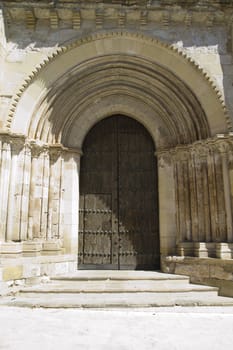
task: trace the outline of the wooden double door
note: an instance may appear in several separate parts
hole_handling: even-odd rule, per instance
[[[154,144],[151,137],[143,126],[133,119],[122,116],[114,116],[105,119],[92,128],[85,140],[83,147],[83,153],[80,170],[79,249],[79,268],[90,269],[159,269],[159,234],[157,188],[157,170]]]

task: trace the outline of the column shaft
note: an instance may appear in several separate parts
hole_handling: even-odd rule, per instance
[[[0,230],[0,241],[5,241],[6,239],[7,219],[7,215],[9,188],[10,181],[11,161],[11,146],[9,142],[5,141],[1,141],[1,148],[0,177]]]

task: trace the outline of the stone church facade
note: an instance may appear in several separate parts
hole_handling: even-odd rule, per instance
[[[233,232],[232,228],[233,164],[233,26],[233,1],[204,0],[196,1],[129,1],[83,1],[79,0],[41,1],[20,1],[1,1],[0,20],[0,278],[1,286],[36,281],[44,275],[51,275],[73,271],[80,267],[105,268],[159,268],[163,271],[190,275],[193,281],[220,286],[222,294],[233,296]]]

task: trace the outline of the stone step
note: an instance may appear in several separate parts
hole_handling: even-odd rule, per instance
[[[133,280],[157,280],[155,281],[162,280],[184,280],[189,281],[189,277],[181,275],[168,274],[155,271],[132,271],[124,270],[126,271],[110,270],[81,270],[69,274],[51,277],[51,280],[65,281],[69,281],[69,280],[73,281],[77,280],[78,281],[97,280],[95,281],[104,280],[128,280],[126,281]]]
[[[127,308],[141,308],[156,307],[181,306],[233,306],[233,302],[232,298],[228,298],[216,296],[213,292],[208,292],[202,293],[198,292],[162,293],[144,293],[94,293],[90,294],[86,293],[60,293],[56,294],[52,293],[40,293],[29,296],[25,293],[25,294],[13,297],[5,297],[0,300],[0,305],[23,307],[63,308]]]
[[[60,280],[58,281],[53,281],[45,285],[41,285],[32,287],[26,287],[22,289],[21,293],[64,293],[104,293],[123,293],[150,292],[160,292],[167,293],[174,292],[172,293],[197,291],[204,292],[213,292],[217,295],[219,288],[200,285],[189,284],[186,280],[148,280],[123,280],[102,280],[98,281],[94,280],[85,281],[69,280]]]
[[[186,306],[224,306],[233,306],[233,298],[218,297],[218,288],[200,285],[190,284],[188,277],[175,275],[165,274],[158,272],[128,271],[77,271],[76,273],[52,278],[51,280],[36,286],[24,287],[14,296],[3,297],[0,301],[0,305],[6,305],[32,307],[59,308],[120,308],[129,307],[138,308],[142,307],[177,306],[175,305]]]

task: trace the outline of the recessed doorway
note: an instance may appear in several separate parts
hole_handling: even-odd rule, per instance
[[[159,245],[159,230],[157,168],[154,143],[150,135],[143,125],[128,117],[118,115],[104,119],[93,127],[87,135],[83,145],[83,155],[81,160],[80,177],[79,235],[79,254],[78,259],[79,269],[137,269],[152,270],[159,269],[160,260]]]

